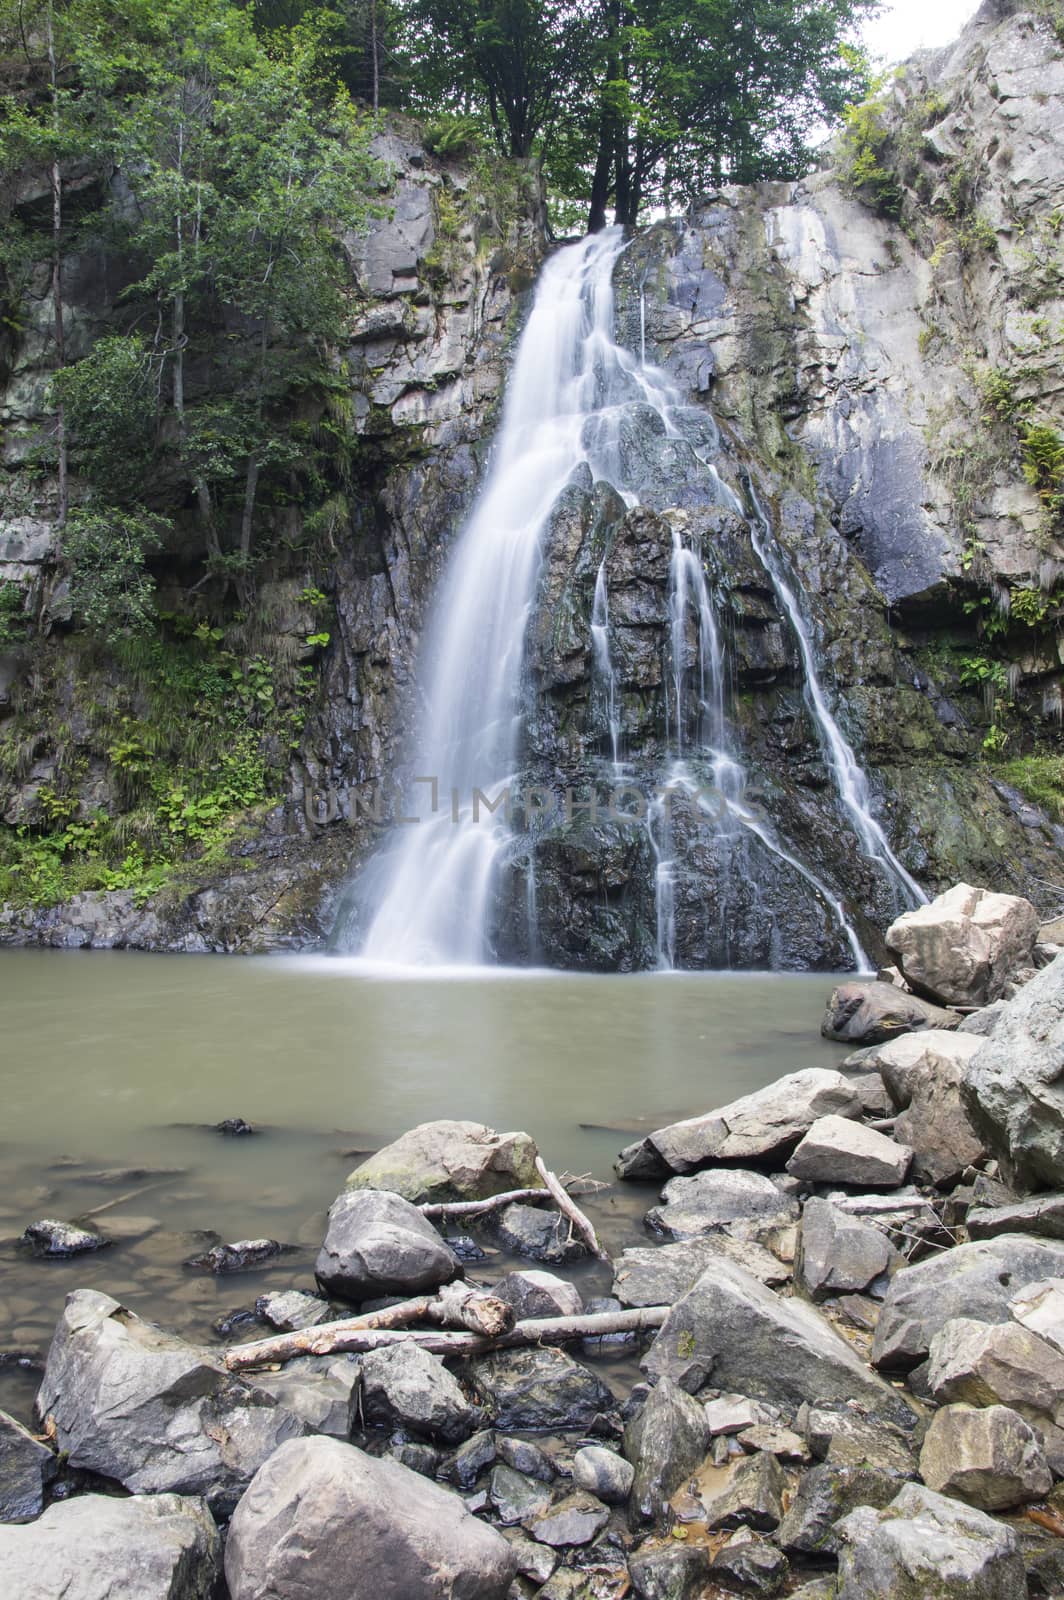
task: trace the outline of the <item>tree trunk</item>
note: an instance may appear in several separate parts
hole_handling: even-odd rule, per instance
[[[65,367],[65,343],[62,274],[62,178],[58,154],[60,126],[53,7],[49,5],[47,13],[47,45],[52,116],[52,128],[55,145],[50,171],[52,214],[52,288],[57,368]],[[56,410],[57,465],[58,491],[57,523],[61,528],[67,519],[69,508],[69,491],[68,450],[64,405],[60,400]]]
[[[377,0],[371,0],[370,16],[371,22],[372,89],[372,95],[373,109],[375,114],[379,111],[380,97],[378,20],[378,13]]]

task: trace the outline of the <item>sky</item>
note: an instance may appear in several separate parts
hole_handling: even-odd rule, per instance
[[[967,21],[979,9],[979,0],[893,0],[886,0],[880,16],[866,24],[863,33],[866,44],[873,53],[891,63],[902,61],[918,49],[946,44],[955,39]]]

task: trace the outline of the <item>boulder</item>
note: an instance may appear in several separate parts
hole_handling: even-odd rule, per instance
[[[583,1302],[575,1285],[549,1272],[531,1269],[509,1273],[493,1287],[495,1295],[512,1306],[517,1319],[578,1315],[583,1309]]]
[[[665,1515],[669,1500],[694,1472],[704,1459],[708,1437],[707,1427],[701,1406],[666,1376],[651,1391],[642,1407],[624,1429],[624,1452],[634,1469],[634,1479],[629,1500],[629,1523],[634,1528],[657,1522]]]
[[[729,1234],[718,1233],[682,1242],[656,1247],[632,1247],[625,1250],[614,1264],[613,1293],[623,1305],[636,1307],[672,1304],[684,1294],[713,1262],[722,1258],[734,1261],[768,1286],[779,1286],[790,1278],[789,1269],[775,1256],[756,1242],[736,1239]]]
[[[312,1431],[347,1439],[358,1422],[358,1406],[360,1387],[360,1367],[355,1357],[341,1355],[320,1357],[306,1356],[285,1363],[276,1371],[255,1371],[246,1375],[245,1381],[269,1395],[288,1411],[303,1420]]]
[[[891,985],[877,982],[849,981],[832,990],[821,1025],[821,1032],[824,1037],[853,1045],[875,1045],[903,1034],[928,1029],[949,1029],[959,1024],[959,1016]]]
[[[416,1204],[483,1199],[513,1189],[543,1186],[534,1166],[538,1150],[530,1135],[520,1132],[500,1133],[478,1122],[441,1120],[419,1125],[371,1156],[346,1179],[349,1189],[389,1190]]]
[[[127,1596],[142,1600],[202,1600],[213,1593],[221,1564],[221,1541],[205,1501],[172,1494],[144,1495],[122,1498],[90,1493],[51,1505],[38,1519],[23,1526],[0,1526],[0,1568],[5,1593],[14,1600],[98,1600],[106,1596]]]
[[[529,1477],[548,1483],[553,1481],[557,1474],[553,1458],[547,1451],[533,1441],[522,1438],[514,1438],[500,1434],[495,1436],[497,1453],[500,1460],[515,1470]]]
[[[472,1488],[481,1472],[494,1463],[497,1457],[496,1438],[492,1430],[482,1430],[473,1435],[456,1449],[440,1468],[440,1477],[465,1489]]]
[[[686,1173],[714,1161],[731,1162],[783,1159],[818,1117],[833,1114],[858,1118],[863,1110],[860,1098],[844,1075],[829,1069],[813,1068],[799,1071],[715,1111],[662,1128],[622,1152],[615,1167],[621,1177],[651,1177],[669,1172]]]
[[[568,1220],[557,1212],[514,1202],[499,1213],[494,1225],[495,1241],[504,1252],[529,1259],[552,1263],[562,1263],[580,1259],[587,1254],[586,1245],[574,1233]]]
[[[992,1206],[971,1206],[965,1215],[965,1226],[970,1238],[974,1240],[994,1237],[1001,1233],[1031,1234],[1041,1238],[1064,1240],[1064,1191],[1034,1195],[1031,1199]]]
[[[1064,1058],[1064,953],[1027,984],[1005,1008],[994,1031],[969,1062],[962,1091],[970,1116],[992,1151],[1006,1163],[1018,1182],[1028,1187],[1064,1187],[1064,1077],[1060,1068]]]
[[[818,1119],[803,1137],[787,1164],[787,1171],[806,1182],[850,1185],[866,1189],[894,1188],[904,1184],[913,1156],[911,1148],[859,1123],[836,1115]]]
[[[925,905],[902,915],[887,929],[886,942],[910,987],[917,993],[943,1005],[984,1006],[1000,998],[1015,969],[1031,965],[1039,931],[1039,917],[1032,904],[1021,897],[994,893],[961,882]]]
[[[984,1513],[915,1484],[906,1484],[888,1506],[880,1510],[867,1506],[857,1508],[841,1521],[837,1529],[840,1545],[838,1600],[924,1600],[933,1595],[936,1600],[1027,1600],[1026,1574],[1014,1532]]]
[[[1039,1499],[1048,1494],[1053,1482],[1040,1437],[1017,1412],[1001,1404],[980,1408],[952,1403],[935,1412],[925,1437],[920,1456],[920,1473],[929,1489],[962,1499],[984,1511],[998,1511]]]
[[[283,1443],[307,1432],[306,1424],[260,1388],[234,1377],[215,1356],[137,1317],[109,1296],[89,1289],[70,1294],[52,1341],[36,1404],[39,1418],[54,1425],[56,1448],[67,1455],[70,1465],[112,1478],[134,1493],[205,1494],[213,1507],[224,1513],[265,1459]]]
[[[610,1514],[608,1508],[592,1495],[580,1490],[576,1490],[527,1523],[528,1530],[536,1541],[554,1548],[577,1547],[589,1544],[607,1525]]]
[[[740,1235],[763,1234],[797,1221],[799,1210],[797,1202],[768,1178],[758,1173],[732,1169],[712,1169],[689,1176],[672,1178],[662,1190],[663,1205],[649,1210],[645,1220],[649,1230],[673,1240],[685,1240],[726,1229]]]
[[[18,1523],[30,1521],[40,1515],[43,1507],[45,1487],[56,1475],[57,1463],[54,1453],[11,1416],[0,1409],[0,1523]]]
[[[697,1494],[704,1507],[706,1525],[712,1529],[747,1526],[766,1531],[775,1528],[783,1516],[783,1499],[787,1484],[786,1476],[774,1455],[760,1453],[740,1458],[729,1466],[723,1482],[715,1482],[711,1490],[700,1483]]]
[[[963,1317],[946,1324],[931,1342],[927,1380],[929,1389],[939,1403],[963,1403],[975,1406],[1008,1406],[1039,1428],[1050,1465],[1064,1477],[1064,1353],[1017,1322],[990,1324]]]
[[[53,1219],[43,1219],[29,1225],[21,1237],[21,1242],[31,1248],[35,1256],[47,1258],[63,1258],[96,1251],[110,1243],[99,1233],[64,1221]]]
[[[902,1052],[903,1040],[899,1040],[882,1051],[879,1067],[889,1093],[901,1112],[895,1123],[894,1136],[914,1148],[912,1175],[920,1182],[941,1185],[954,1183],[967,1167],[986,1159],[985,1144],[970,1119],[961,1090],[968,1064],[981,1045],[974,1037],[935,1030],[915,1038],[924,1048]]]
[[[495,1467],[492,1472],[488,1491],[491,1503],[501,1524],[507,1526],[529,1523],[547,1510],[553,1499],[552,1489],[544,1482],[531,1478],[503,1463]]]
[[[814,1301],[824,1300],[843,1292],[864,1290],[883,1274],[901,1264],[903,1260],[883,1230],[859,1218],[848,1214],[827,1200],[810,1199],[803,1210],[795,1268],[795,1279]]]
[[[758,1596],[769,1596],[777,1594],[788,1577],[789,1567],[786,1557],[775,1546],[746,1528],[740,1528],[715,1555],[710,1566],[710,1581],[729,1591]]]
[[[900,1036],[867,1052],[866,1064],[875,1067],[888,1093],[893,1109],[900,1111],[909,1106],[922,1079],[944,1074],[952,1081],[960,1081],[968,1062],[981,1046],[980,1041],[965,1033],[936,1028]]]
[[[707,1383],[789,1407],[817,1401],[854,1400],[872,1412],[909,1425],[913,1415],[898,1393],[868,1370],[858,1354],[813,1307],[799,1300],[781,1298],[734,1264],[722,1261],[707,1271],[671,1311],[641,1365],[653,1377],[669,1376],[690,1392]]]
[[[1064,1354],[1064,1277],[1029,1283],[1009,1301],[1008,1311],[1018,1323],[1039,1335]]]
[[[469,1377],[481,1403],[492,1412],[496,1425],[503,1430],[558,1432],[590,1429],[615,1412],[616,1402],[609,1388],[596,1374],[559,1349],[544,1347],[495,1352],[469,1364]]]
[[[628,1498],[634,1482],[635,1470],[630,1462],[615,1452],[600,1446],[586,1446],[577,1451],[573,1459],[572,1477],[576,1486],[589,1492],[608,1505],[623,1504]]]
[[[892,1502],[906,1476],[870,1461],[849,1463],[823,1462],[803,1473],[796,1492],[778,1528],[777,1538],[782,1548],[793,1553],[823,1556],[835,1554],[839,1547],[835,1524],[857,1506],[883,1507]]]
[[[673,1543],[663,1545],[659,1544],[644,1546],[629,1557],[628,1567],[634,1592],[642,1600],[700,1600],[710,1579],[711,1563],[709,1550],[703,1546],[686,1546]]]
[[[833,1409],[810,1407],[802,1414],[804,1434],[813,1457],[836,1466],[852,1465],[861,1466],[872,1465],[902,1480],[916,1476],[916,1459],[910,1437],[899,1428],[867,1416],[846,1404]]]
[[[368,1352],[361,1359],[362,1411],[367,1424],[388,1428],[398,1427],[416,1434],[455,1444],[474,1433],[482,1414],[469,1403],[456,1381],[438,1356],[413,1344],[396,1344]]]
[[[374,1459],[350,1444],[319,1438],[288,1442],[259,1469],[233,1514],[225,1554],[225,1573],[232,1600],[265,1600],[269,1596],[344,1596],[346,1600],[504,1600],[518,1564],[509,1544],[496,1530],[474,1519],[456,1496],[388,1458]]]
[[[958,1246],[893,1274],[877,1324],[872,1351],[873,1364],[885,1371],[907,1372],[924,1360],[935,1335],[950,1320],[964,1316],[997,1323],[1009,1319],[1009,1302],[1026,1283],[1064,1273],[1064,1246],[1035,1240],[1021,1235],[1001,1235],[996,1238]]]
[[[316,1277],[324,1292],[355,1302],[391,1295],[416,1295],[430,1291],[456,1277],[459,1265],[438,1232],[411,1203],[391,1191],[354,1190],[341,1194],[330,1209],[326,1236],[316,1262]]]

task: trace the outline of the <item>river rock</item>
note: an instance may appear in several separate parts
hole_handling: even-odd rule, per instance
[[[312,1431],[347,1439],[357,1423],[360,1382],[360,1367],[356,1357],[342,1356],[306,1356],[286,1363],[277,1371],[256,1371],[246,1375],[245,1382],[269,1395],[288,1411],[303,1419]]]
[[[38,1519],[22,1527],[0,1526],[0,1565],[5,1593],[13,1600],[100,1600],[107,1596],[127,1596],[136,1600],[202,1600],[213,1593],[221,1565],[221,1540],[204,1500],[171,1494],[145,1495],[123,1498],[91,1493],[51,1505]]]
[[[494,1223],[495,1240],[501,1249],[510,1254],[550,1263],[562,1263],[579,1259],[586,1255],[586,1246],[574,1233],[568,1220],[557,1212],[519,1203],[514,1203],[504,1207]]]
[[[609,1522],[609,1510],[602,1502],[584,1491],[576,1490],[539,1515],[532,1518],[526,1524],[534,1539],[553,1548],[577,1547],[589,1544]]]
[[[96,1251],[110,1243],[102,1235],[70,1223],[54,1219],[43,1219],[29,1225],[21,1237],[21,1242],[31,1248],[34,1255],[47,1258],[67,1257]]]
[[[730,1234],[719,1233],[659,1247],[632,1247],[625,1250],[614,1264],[613,1293],[623,1305],[636,1307],[671,1304],[682,1296],[714,1261],[723,1258],[735,1261],[760,1281],[770,1286],[780,1286],[790,1278],[790,1271],[777,1257],[754,1241],[735,1239]]]
[[[768,1178],[754,1172],[730,1169],[712,1169],[691,1176],[671,1178],[662,1191],[664,1205],[649,1210],[645,1220],[650,1230],[673,1240],[687,1240],[727,1228],[739,1234],[762,1233],[787,1226],[797,1220],[799,1209],[797,1202]]]
[[[787,1164],[787,1171],[806,1182],[842,1184],[869,1189],[895,1188],[904,1184],[913,1156],[911,1148],[859,1123],[837,1116],[820,1118],[806,1133]]]
[[[1017,1412],[1001,1404],[979,1408],[951,1403],[936,1412],[927,1431],[920,1455],[920,1472],[929,1489],[960,1498],[984,1511],[997,1511],[1039,1499],[1048,1493],[1053,1482],[1040,1437]]]
[[[469,1378],[482,1404],[492,1411],[497,1428],[504,1430],[559,1432],[590,1429],[615,1412],[617,1403],[608,1387],[596,1374],[559,1349],[546,1347],[496,1352],[469,1363]]]
[[[504,1600],[516,1570],[516,1559],[504,1537],[469,1514],[458,1497],[388,1458],[374,1459],[350,1444],[318,1438],[287,1442],[259,1469],[234,1512],[225,1553],[225,1572],[232,1600],[264,1600],[264,1596],[344,1596],[346,1600]]]
[[[362,1405],[364,1417],[369,1424],[389,1428],[397,1426],[417,1434],[455,1444],[472,1433],[481,1419],[481,1413],[468,1402],[457,1382],[438,1356],[413,1344],[396,1344],[367,1352],[361,1359]]]
[[[624,1454],[634,1467],[634,1477],[629,1499],[629,1523],[634,1528],[657,1522],[665,1515],[669,1500],[699,1466],[705,1456],[708,1434],[702,1407],[666,1375],[652,1388],[643,1406],[627,1424],[624,1433]]]
[[[275,1258],[282,1253],[283,1247],[278,1241],[263,1238],[244,1240],[233,1243],[219,1243],[205,1252],[189,1258],[185,1264],[190,1267],[199,1268],[221,1275],[241,1272],[254,1269]]]
[[[498,1434],[495,1439],[498,1458],[516,1471],[543,1482],[551,1482],[558,1475],[550,1453],[531,1440]]]
[[[964,1316],[995,1323],[1008,1320],[1010,1301],[1024,1285],[1064,1272],[1064,1245],[1045,1243],[1020,1235],[1001,1235],[997,1238],[961,1245],[894,1273],[876,1327],[872,1352],[873,1364],[885,1371],[907,1372],[924,1360],[934,1337],[949,1320]]]
[[[886,942],[907,983],[919,994],[943,1005],[982,1006],[999,999],[1016,968],[1030,966],[1039,932],[1039,917],[1032,904],[1021,897],[996,893],[961,882],[925,905],[902,915],[887,929]]]
[[[261,1464],[280,1444],[306,1432],[306,1424],[260,1389],[233,1377],[216,1357],[140,1319],[109,1296],[88,1289],[71,1293],[55,1331],[36,1403],[39,1418],[54,1422],[56,1448],[67,1455],[70,1464],[114,1479],[135,1493],[203,1494],[224,1512]]]
[[[558,1564],[558,1555],[549,1547],[538,1543],[516,1530],[506,1530],[504,1534],[510,1545],[515,1557],[519,1576],[527,1578],[537,1589],[549,1581]],[[509,1591],[512,1597],[515,1593],[524,1599],[526,1591],[515,1586]]]
[[[627,1499],[634,1483],[635,1470],[631,1463],[615,1452],[604,1447],[591,1445],[582,1448],[574,1455],[572,1475],[576,1486],[589,1492],[608,1505],[623,1504]]]
[[[58,1467],[54,1453],[30,1434],[28,1430],[4,1411],[0,1411],[0,1523],[19,1523],[29,1521],[40,1515],[43,1506],[45,1487],[55,1476]]]
[[[777,1539],[782,1548],[793,1553],[823,1556],[835,1554],[840,1546],[834,1525],[857,1506],[883,1507],[892,1502],[906,1476],[870,1461],[847,1463],[823,1462],[804,1472],[791,1502],[778,1528]]]
[[[1007,1405],[1039,1428],[1051,1467],[1064,1477],[1064,1356],[1054,1346],[1017,1322],[991,1324],[961,1317],[946,1324],[931,1342],[927,1385],[939,1403],[959,1402],[977,1406]]]
[[[884,1273],[901,1264],[902,1258],[881,1229],[843,1211],[829,1201],[814,1198],[807,1201],[803,1211],[795,1269],[796,1280],[814,1301],[824,1300],[843,1292],[864,1290]]]
[[[390,1295],[418,1295],[451,1281],[459,1271],[458,1265],[442,1237],[411,1203],[391,1191],[353,1190],[341,1194],[330,1209],[326,1236],[316,1263],[316,1277],[324,1292],[355,1302]]]
[[[710,1566],[711,1581],[730,1591],[759,1596],[771,1596],[779,1592],[789,1573],[789,1563],[779,1549],[747,1528],[740,1528],[715,1555]]]
[[[673,1542],[665,1545],[657,1544],[642,1547],[629,1557],[628,1566],[634,1592],[643,1600],[696,1600],[704,1594],[711,1572],[710,1550],[703,1546],[686,1546]]]
[[[740,1458],[729,1466],[725,1481],[714,1484],[712,1491],[699,1484],[698,1496],[704,1507],[706,1525],[711,1528],[725,1528],[743,1525],[762,1530],[774,1529],[783,1517],[783,1498],[787,1483],[786,1475],[773,1455],[760,1453]]]
[[[346,1179],[349,1188],[393,1191],[413,1203],[436,1203],[483,1199],[513,1189],[543,1186],[535,1167],[537,1146],[528,1134],[520,1132],[500,1133],[482,1124],[469,1121],[438,1120],[419,1125],[370,1157]]]
[[[572,1283],[548,1272],[530,1269],[508,1274],[493,1287],[495,1295],[513,1307],[516,1319],[537,1318],[578,1315],[584,1308],[579,1291]]]
[[[497,1457],[496,1438],[493,1430],[481,1430],[462,1443],[441,1466],[439,1476],[447,1482],[454,1483],[464,1489],[472,1488],[481,1472],[494,1463]]]
[[[722,1261],[707,1271],[671,1311],[641,1365],[652,1377],[670,1376],[688,1390],[695,1390],[711,1379],[715,1385],[792,1408],[807,1402],[853,1399],[871,1411],[903,1423],[911,1423],[911,1412],[897,1393],[869,1370],[856,1352],[812,1306],[798,1300],[781,1298],[734,1264]]]
[[[1060,1068],[1064,1058],[1064,953],[1027,984],[1006,1007],[995,1030],[968,1063],[963,1092],[968,1111],[993,1152],[1005,1161],[1018,1182],[1027,1187],[1064,1187],[1064,1082]]]
[[[991,1207],[971,1206],[966,1213],[965,1226],[970,1238],[974,1240],[994,1237],[1001,1233],[1030,1234],[1043,1238],[1064,1240],[1064,1192],[1037,1194],[1029,1199]]]
[[[270,1326],[281,1332],[297,1331],[317,1325],[330,1319],[331,1314],[329,1304],[318,1297],[296,1290],[269,1293],[258,1298],[255,1305],[256,1314]]]
[[[840,985],[831,993],[821,1025],[821,1032],[824,1037],[853,1045],[874,1045],[902,1034],[928,1029],[956,1027],[959,1016],[888,984],[876,982],[851,981]]]
[[[841,1521],[837,1530],[840,1543],[838,1600],[926,1600],[933,1595],[936,1600],[1027,1600],[1026,1574],[1014,1532],[984,1513],[915,1484],[906,1484],[886,1508],[859,1507]]]
[[[533,1521],[550,1506],[553,1497],[551,1488],[543,1482],[529,1477],[505,1463],[493,1468],[489,1486],[489,1497],[500,1522],[506,1527]]]
[[[1037,1334],[1064,1354],[1064,1277],[1029,1284],[1009,1301],[1009,1312],[1016,1321]]]
[[[615,1168],[621,1178],[653,1177],[670,1171],[683,1174],[714,1161],[741,1162],[783,1158],[819,1117],[832,1114],[858,1118],[863,1110],[860,1098],[844,1075],[829,1069],[811,1068],[794,1073],[715,1111],[662,1128],[621,1153]]]

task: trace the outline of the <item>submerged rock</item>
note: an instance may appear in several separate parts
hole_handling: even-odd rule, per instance
[[[535,1167],[537,1146],[528,1134],[519,1132],[500,1133],[482,1124],[469,1121],[438,1120],[417,1126],[370,1157],[347,1178],[348,1187],[392,1191],[415,1203],[460,1201],[481,1199],[513,1189],[543,1186]]]
[[[30,1434],[28,1430],[4,1411],[0,1410],[0,1523],[19,1523],[29,1521],[41,1514],[46,1486],[56,1475],[57,1463],[54,1453]]]
[[[933,1594],[937,1600],[1027,1600],[1026,1574],[1014,1533],[991,1516],[915,1484],[907,1484],[886,1508],[859,1507],[840,1522],[837,1530],[841,1546],[838,1594],[840,1600],[926,1600]]]
[[[282,1253],[284,1247],[278,1241],[263,1238],[232,1243],[221,1243],[202,1253],[187,1259],[186,1266],[200,1268],[220,1275],[252,1270],[275,1258]]]
[[[213,1593],[221,1564],[221,1540],[204,1500],[171,1494],[139,1495],[127,1499],[87,1493],[50,1506],[36,1521],[20,1527],[0,1526],[0,1565],[6,1594],[15,1600],[99,1600],[103,1596],[135,1596],[137,1600],[202,1600]]]
[[[1039,1435],[1017,1412],[1004,1405],[989,1405],[981,1409],[961,1404],[948,1404],[935,1413],[926,1434],[920,1456],[920,1472],[928,1488],[960,1498],[984,1511],[998,1511],[1042,1498],[1051,1489],[1053,1480]]]
[[[341,1193],[330,1210],[326,1235],[314,1271],[323,1291],[354,1302],[395,1294],[421,1294],[453,1280],[460,1267],[439,1233],[415,1206],[395,1193],[373,1190]]]
[[[36,1256],[53,1258],[66,1257],[97,1251],[110,1242],[99,1233],[57,1219],[43,1219],[29,1225],[21,1237],[21,1242],[30,1247]]]
[[[887,947],[895,957],[907,982],[916,992],[944,1005],[982,1006],[998,1000],[1015,969],[1030,966],[1039,932],[1039,917],[1033,905],[1022,897],[993,893],[961,882],[925,905],[898,918],[886,932]]]
[[[875,1045],[906,1033],[930,1029],[948,1029],[957,1025],[959,1016],[888,984],[876,982],[847,982],[837,987],[831,994],[821,1026],[823,1037],[855,1045]]]

